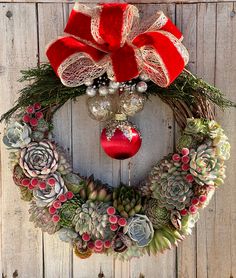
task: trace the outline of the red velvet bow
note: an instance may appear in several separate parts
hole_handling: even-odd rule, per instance
[[[72,36],[60,38],[49,45],[46,53],[52,66],[64,85],[69,86],[79,86],[90,80],[99,77],[106,71],[109,77],[119,82],[127,81],[138,76],[141,72],[145,72],[151,80],[160,86],[165,87],[174,81],[177,76],[181,73],[188,61],[188,52],[181,42],[182,38],[182,34],[172,22],[162,12],[158,12],[154,17],[146,21],[140,26],[138,23],[138,11],[135,6],[127,4],[102,4],[92,9],[77,3],[71,13],[65,31]]]

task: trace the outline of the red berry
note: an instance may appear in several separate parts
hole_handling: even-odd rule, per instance
[[[190,174],[187,174],[186,177],[185,177],[188,182],[191,183],[194,181],[194,177]]]
[[[57,209],[61,208],[61,202],[58,200],[57,200],[53,202],[53,206],[56,210]]]
[[[192,214],[195,214],[197,211],[197,207],[195,205],[191,205],[189,208],[189,212]]]
[[[26,112],[30,114],[34,113],[34,111],[35,111],[33,106],[29,106],[26,108]]]
[[[53,215],[54,214],[58,211],[57,210],[55,207],[51,206],[50,208],[49,206],[49,213]]]
[[[39,111],[35,113],[35,116],[38,120],[43,118],[43,113]]]
[[[37,110],[41,109],[41,104],[39,103],[35,103],[34,105],[34,109]]]
[[[182,216],[186,216],[188,213],[187,209],[182,209],[180,212],[180,213]]]
[[[29,123],[31,118],[28,114],[25,114],[22,119],[24,121],[22,122]]]
[[[61,194],[58,198],[60,202],[66,202],[67,200],[67,198],[65,194]]]
[[[111,206],[107,208],[107,214],[110,215],[114,215],[116,212],[115,208]]]
[[[28,187],[30,184],[30,179],[26,178],[24,178],[24,180],[23,178],[21,182],[22,186]]]
[[[107,249],[111,247],[111,241],[110,240],[106,240],[104,243],[104,247],[107,248]]]
[[[188,171],[190,168],[189,164],[183,164],[181,167],[182,170],[184,171]]]
[[[190,159],[189,156],[185,155],[187,156],[183,156],[181,159],[181,161],[185,164],[189,163]]]
[[[176,162],[180,161],[180,155],[178,154],[173,154],[172,159],[172,160]]]
[[[35,118],[31,118],[30,121],[30,125],[34,127],[36,127],[38,124],[38,120]]]
[[[199,199],[195,197],[193,199],[192,197],[191,204],[193,205],[197,205],[199,203]]]
[[[31,184],[34,188],[35,187],[37,186],[39,181],[38,180],[37,178],[32,178],[31,180]]]
[[[46,183],[41,181],[40,183],[39,181],[39,188],[42,190],[46,189]]]
[[[47,183],[51,186],[55,186],[56,181],[55,178],[52,177],[47,179]]]
[[[73,192],[69,191],[67,192],[65,193],[67,194],[65,194],[67,198],[68,200],[69,198],[69,200],[73,198],[74,196]]]
[[[184,156],[187,156],[189,153],[189,149],[188,148],[184,148],[181,150],[181,154]]]
[[[95,246],[96,248],[100,248],[103,247],[103,241],[98,239],[95,241]]]
[[[112,216],[109,216],[109,222],[112,224],[116,224],[118,220],[118,217],[114,215],[110,215]]]
[[[33,190],[34,188],[34,186],[30,184],[29,184],[28,188],[30,189],[28,190]]]
[[[99,248],[97,248],[95,247],[94,251],[98,253],[101,253],[103,251],[103,247]]]
[[[93,242],[91,240],[89,243],[88,241],[87,247],[90,249],[94,249],[95,246]]]
[[[206,195],[202,195],[199,197],[199,201],[202,203],[203,203],[207,200],[207,196]]]
[[[122,217],[122,219],[121,217],[118,221],[119,226],[123,227],[127,225],[127,220],[126,219]]]
[[[88,233],[84,233],[82,236],[82,239],[85,241],[89,241],[90,239],[90,235]]]
[[[111,231],[116,231],[118,229],[118,225],[114,224],[111,224],[110,227]]]
[[[52,217],[52,221],[55,222],[59,222],[60,220],[60,216],[56,214],[55,213]]]

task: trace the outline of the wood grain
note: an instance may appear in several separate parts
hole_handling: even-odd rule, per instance
[[[115,2],[120,3],[124,3],[141,4],[139,3],[148,4],[157,4],[176,3],[187,3],[191,4],[196,3],[220,3],[235,2],[236,0],[139,0],[132,0],[128,1],[124,0],[118,0]],[[72,0],[6,0],[3,2],[18,3],[65,3],[73,3],[76,1]],[[113,2],[109,0],[103,1],[93,0],[87,1],[89,0],[82,0],[79,2],[84,3],[89,3],[87,4],[94,3],[94,4],[98,3]]]
[[[12,180],[12,172],[8,167],[8,152],[1,142],[1,175],[2,183],[1,206],[1,231],[2,229],[1,238],[2,243],[1,252],[3,255],[1,260],[2,268],[1,272],[3,277],[14,277],[37,278],[42,277],[43,272],[42,239],[42,234],[40,230],[34,228],[31,222],[29,222],[28,205],[21,200],[18,190]],[[16,80],[20,77],[20,69],[35,66],[37,62],[37,25],[35,9],[35,4],[6,4],[0,3],[0,26],[1,42],[0,55],[0,66],[1,70],[0,77],[0,89],[1,95],[0,108],[1,114],[12,107],[17,93],[20,87]]]

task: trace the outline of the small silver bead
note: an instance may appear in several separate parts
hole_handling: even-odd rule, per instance
[[[141,81],[139,82],[138,82],[136,86],[136,90],[141,93],[143,93],[147,91],[147,87],[148,87],[146,82],[142,81]]]
[[[92,80],[87,80],[84,84],[87,86],[92,86],[94,81]]]
[[[118,89],[120,85],[120,83],[119,82],[111,81],[110,80],[109,87],[109,88],[116,89]]]
[[[108,88],[109,95],[110,94],[114,94],[117,90],[118,89]]]
[[[102,96],[106,96],[108,93],[108,88],[105,86],[101,86],[98,90],[98,91],[101,97]]]
[[[143,72],[139,75],[139,78],[143,81],[149,81],[150,80],[147,74]]]
[[[86,94],[90,97],[94,97],[96,95],[97,91],[95,88],[91,87],[87,87],[86,92]]]

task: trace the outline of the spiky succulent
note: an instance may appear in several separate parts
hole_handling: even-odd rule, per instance
[[[218,158],[216,154],[215,150],[212,146],[210,141],[200,145],[197,149],[197,150],[192,149],[190,153],[190,171],[192,175],[193,175],[196,182],[201,185],[207,184],[208,185],[220,185],[222,184],[225,177],[225,167],[223,161]]]
[[[61,195],[66,193],[67,191],[67,189],[64,183],[63,179],[60,174],[56,172],[49,177],[52,178],[55,180],[55,185],[51,186],[49,185],[44,189],[37,188],[33,190],[33,194],[37,204],[37,206],[42,207],[49,206]]]
[[[170,223],[170,211],[163,207],[160,207],[157,199],[151,198],[152,199],[148,199],[145,204],[144,211],[145,214],[149,219],[152,223],[152,224],[155,229],[159,229],[166,225]]]
[[[72,221],[76,214],[77,209],[81,207],[83,203],[80,198],[76,197],[72,198],[74,199],[68,200],[64,203],[62,205],[59,211],[60,219],[60,225],[63,227],[69,227],[69,228],[73,227]]]
[[[83,185],[82,189],[80,189],[79,193],[82,198],[82,199],[87,200],[105,202],[110,202],[112,198],[112,194],[111,190],[107,185],[103,184],[98,180],[94,180],[94,177],[92,176],[88,177],[83,183]]]
[[[113,194],[113,206],[116,208],[120,215],[126,218],[133,216],[141,211],[142,207],[142,201],[140,193],[133,188],[128,186],[122,185],[117,188],[114,189]]]
[[[41,228],[43,232],[48,232],[46,233],[52,234],[56,232],[60,229],[60,225],[59,224],[52,221],[52,215],[49,213],[47,208],[39,207],[37,206],[36,202],[32,201],[30,207],[29,211],[30,215],[30,219],[29,220],[34,223],[34,225],[37,229],[37,227]]]
[[[45,141],[37,142],[33,142],[31,143],[21,150],[20,158],[19,163],[23,170],[25,174],[29,177],[36,177],[44,179],[45,178],[56,171],[58,167],[58,154],[54,146],[50,141],[46,140]]]
[[[109,204],[97,201],[94,202],[90,200],[89,200],[76,210],[76,214],[74,217],[72,222],[75,228],[75,231],[82,235],[87,232],[93,239],[104,239],[109,231],[109,225],[108,216],[106,211],[109,206]]]
[[[3,137],[3,142],[7,147],[12,148],[22,148],[29,144],[31,141],[31,136],[30,138],[31,133],[31,130],[28,125],[19,123],[20,122],[15,121],[12,123],[6,128],[5,133]]]
[[[154,234],[154,230],[151,222],[146,215],[136,214],[128,220],[128,224],[124,229],[124,233],[128,235],[134,242],[136,242],[139,247],[142,247],[147,246],[152,239]]]

